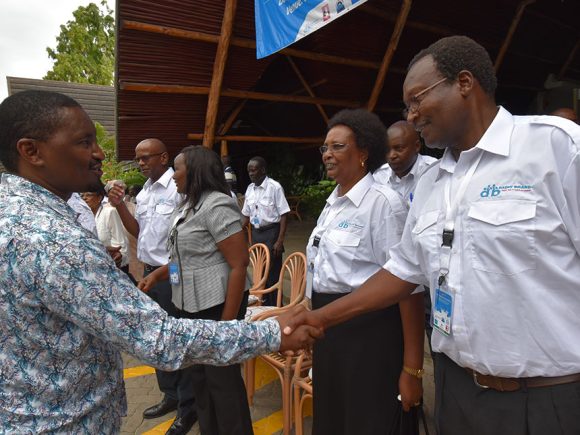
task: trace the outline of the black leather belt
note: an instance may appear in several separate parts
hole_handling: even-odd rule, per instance
[[[275,227],[281,225],[278,223],[273,223],[264,226],[260,226],[259,228],[252,226],[253,230],[259,232],[263,232],[271,229]]]
[[[144,270],[146,273],[150,273],[154,271],[155,270],[161,266],[151,266],[153,265],[144,264]]]

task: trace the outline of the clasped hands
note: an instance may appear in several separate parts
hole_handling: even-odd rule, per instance
[[[290,352],[305,349],[310,349],[316,339],[322,338],[324,334],[323,325],[314,312],[308,310],[302,305],[297,305],[280,314],[276,318],[280,325],[281,333],[281,339],[280,352]]]

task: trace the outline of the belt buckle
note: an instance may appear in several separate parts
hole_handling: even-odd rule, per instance
[[[490,389],[490,387],[486,385],[483,385],[478,382],[478,372],[477,372],[474,370],[472,370],[472,374],[475,385],[483,389]]]

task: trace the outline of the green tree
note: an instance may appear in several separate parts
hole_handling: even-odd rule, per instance
[[[48,72],[44,79],[105,85],[113,84],[114,66],[115,34],[115,21],[111,11],[104,0],[100,3],[105,11],[101,10],[96,4],[91,3],[85,7],[81,6],[73,13],[74,19],[60,26],[60,34],[57,38],[57,45],[55,49],[47,47],[48,56],[55,61],[52,70]]]
[[[99,144],[105,155],[105,159],[102,164],[103,175],[102,180],[105,182],[112,180],[123,180],[127,186],[137,185],[141,186],[145,183],[146,179],[140,171],[135,167],[133,163],[123,162],[118,162],[116,155],[116,144],[113,136],[109,136],[104,127],[99,123],[95,121],[97,143]]]

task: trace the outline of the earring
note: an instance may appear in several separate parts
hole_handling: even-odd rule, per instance
[[[361,162],[361,168],[364,168],[365,166],[365,161],[363,160],[361,160],[360,164]]]

